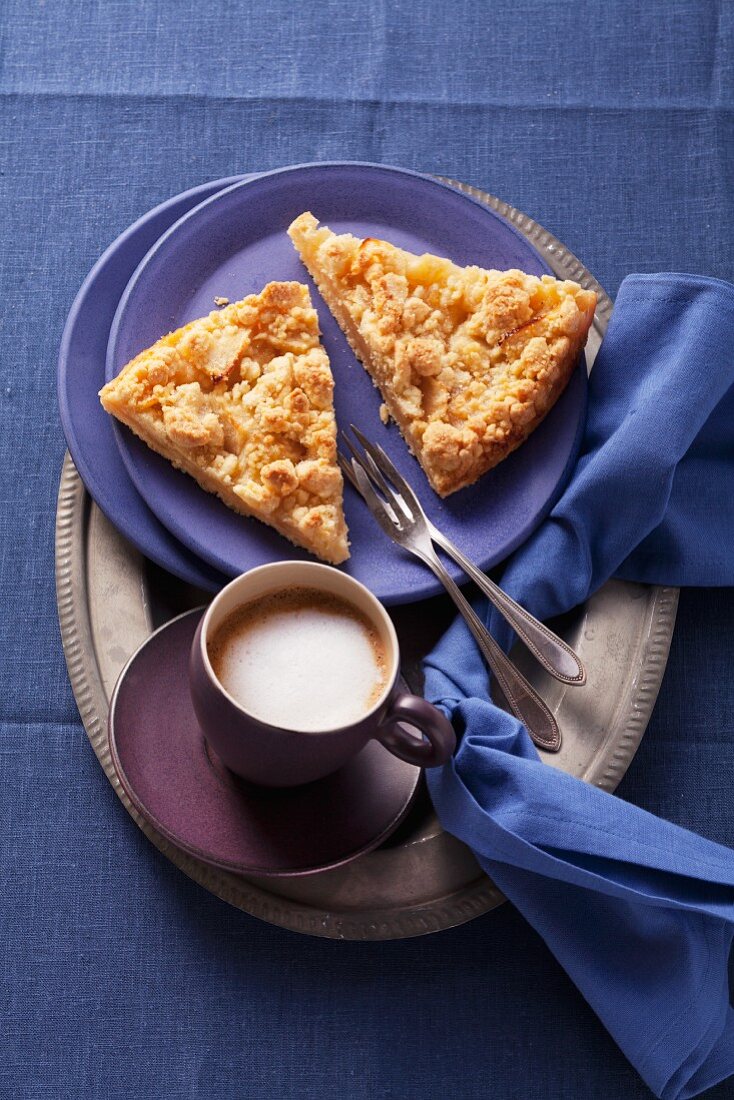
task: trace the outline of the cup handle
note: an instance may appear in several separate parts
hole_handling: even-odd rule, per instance
[[[410,694],[399,694],[389,705],[387,714],[379,726],[375,736],[393,754],[404,761],[425,768],[438,766],[447,762],[455,749],[456,739],[453,727],[444,714],[426,700],[418,696]],[[418,739],[398,725],[401,720],[417,728],[426,737],[428,741]]]

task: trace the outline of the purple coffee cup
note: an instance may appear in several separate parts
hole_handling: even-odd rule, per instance
[[[312,562],[286,561],[264,565],[241,575],[221,590],[209,606],[198,627],[191,650],[189,670],[192,701],[201,729],[213,750],[230,770],[253,783],[274,787],[289,787],[319,779],[337,770],[375,738],[399,758],[424,768],[445,764],[455,749],[455,733],[447,717],[423,698],[399,690],[400,652],[395,628],[384,607],[363,584],[332,567]],[[345,600],[366,616],[379,635],[386,653],[387,671],[384,689],[369,711],[352,724],[318,731],[279,728],[250,713],[227,692],[215,675],[208,653],[208,644],[226,618],[240,607],[268,594],[298,587],[314,589]],[[424,736],[413,736],[401,723],[408,724]]]

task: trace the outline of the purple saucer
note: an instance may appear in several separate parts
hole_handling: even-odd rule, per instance
[[[397,759],[377,742],[373,742],[335,774],[301,787],[279,790],[265,789],[246,783],[225,768],[207,745],[195,719],[188,685],[188,659],[194,635],[204,609],[195,609],[169,622],[148,638],[127,663],[117,683],[110,706],[109,735],[112,760],[122,786],[136,809],[158,832],[192,856],[234,873],[264,876],[304,874],[339,866],[378,846],[394,831],[409,809],[419,787],[420,769]]]

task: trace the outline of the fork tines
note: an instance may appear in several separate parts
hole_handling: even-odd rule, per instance
[[[347,433],[342,431],[342,438],[349,453],[349,457],[339,452],[338,459],[341,468],[350,482],[362,496],[375,517],[391,536],[395,536],[394,527],[401,529],[406,521],[413,521],[414,516],[409,506],[390,482],[398,482],[399,476],[382,449],[370,443],[355,426],[351,425],[352,430],[362,447],[362,452],[357,448]],[[389,522],[389,530],[385,523],[386,518]]]
[[[369,441],[355,425],[351,424],[350,429],[362,447],[362,455],[344,430],[341,435],[349,451],[352,461],[361,467],[374,485],[381,490],[388,500],[398,503],[407,518],[413,519],[418,512],[422,510],[414,492],[399,472],[381,446]],[[350,481],[354,484],[354,479],[350,477]]]

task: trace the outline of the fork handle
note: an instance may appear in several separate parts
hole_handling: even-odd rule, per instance
[[[498,682],[512,712],[526,727],[534,743],[547,751],[557,752],[560,748],[561,742],[560,730],[552,713],[537,693],[492,637],[437,557],[420,554],[421,558],[441,581],[466,622],[485,660]]]
[[[566,684],[580,686],[586,682],[586,671],[579,657],[566,643],[501,589],[436,528],[431,524],[430,531],[432,540],[454,559],[494,605],[546,671],[556,679]]]

